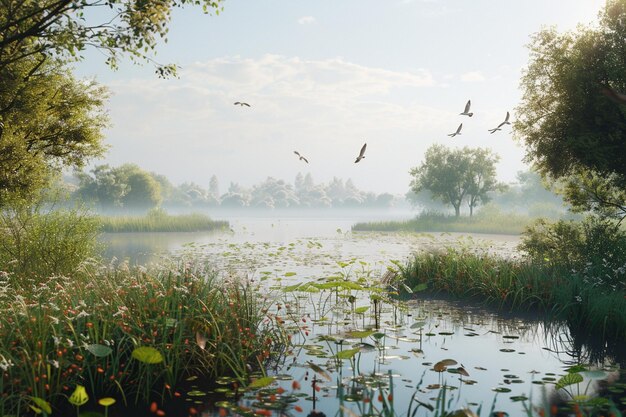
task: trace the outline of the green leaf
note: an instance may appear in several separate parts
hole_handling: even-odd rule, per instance
[[[419,284],[413,288],[413,292],[420,292],[426,290],[428,287],[429,286],[425,283],[421,283],[423,284]]]
[[[376,332],[372,330],[368,330],[370,331],[353,331],[346,334],[346,337],[352,339],[359,339],[366,338],[374,334]]]
[[[94,356],[99,357],[105,357],[111,354],[113,350],[109,347],[101,344],[91,344],[86,347],[86,350],[93,354]]]
[[[369,310],[370,306],[365,306],[361,307],[355,308],[354,312],[357,314],[362,314]]]
[[[31,406],[31,408],[37,413],[35,414],[39,414],[43,411],[47,414],[52,414],[52,410],[50,404],[50,403],[39,397],[30,397],[30,399],[34,402],[37,407]]]
[[[360,352],[360,348],[354,348],[356,349],[351,349],[342,351],[337,353],[336,356],[339,359],[352,359],[356,354]]]
[[[137,360],[144,363],[149,364],[156,364],[160,363],[164,361],[164,359],[160,351],[152,347],[145,346],[139,347],[134,349],[132,353],[132,357]]]
[[[296,272],[287,272],[283,275],[286,277],[289,277],[297,275],[296,274]]]
[[[275,377],[271,377],[267,376],[269,377],[262,377],[255,380],[248,385],[249,390],[250,389],[257,389],[266,387],[270,385],[275,381]]]
[[[558,380],[556,384],[556,388],[559,389],[575,384],[577,384],[581,382],[583,382],[583,376],[578,373],[568,373]]]

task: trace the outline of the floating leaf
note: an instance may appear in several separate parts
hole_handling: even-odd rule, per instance
[[[86,345],[86,350],[93,354],[94,356],[99,357],[105,357],[111,354],[113,350],[109,347],[101,344],[91,344],[87,346]]]
[[[354,348],[356,349],[351,349],[338,352],[335,356],[339,359],[352,359],[356,354],[360,352],[360,348]]]
[[[496,387],[498,388],[493,388],[492,390],[499,393],[507,393],[511,392],[511,389],[503,387]]]
[[[270,376],[266,376],[268,377],[262,377],[255,380],[248,385],[248,388],[253,389],[263,388],[268,386],[272,384],[275,380],[275,378]]]
[[[374,334],[375,332],[371,330],[367,331],[353,331],[346,334],[346,337],[350,339],[361,339],[366,338]]]
[[[160,351],[152,347],[145,346],[139,347],[134,349],[132,353],[132,357],[137,360],[144,363],[149,364],[156,364],[160,363],[164,361],[164,359]]]
[[[296,272],[287,272],[283,275],[286,277],[289,277],[297,275]]]
[[[581,382],[583,382],[583,376],[578,373],[570,373],[565,375],[558,380],[556,384],[556,388],[559,389],[563,388],[570,385],[577,384]]]

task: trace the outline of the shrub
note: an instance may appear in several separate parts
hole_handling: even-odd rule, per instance
[[[42,278],[54,275],[68,274],[76,270],[80,264],[97,253],[97,237],[99,230],[98,219],[81,208],[69,209],[55,209],[54,205],[46,207],[42,201],[33,205],[18,203],[0,212],[0,269],[17,277],[28,275]]]

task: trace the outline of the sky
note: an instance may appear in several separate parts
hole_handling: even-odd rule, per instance
[[[74,71],[81,77],[93,78],[110,89],[111,97],[107,104],[112,126],[105,131],[107,155],[90,165],[135,163],[147,170],[167,176],[175,185],[189,180],[206,187],[212,175],[216,175],[224,192],[231,181],[247,187],[271,177],[292,181],[299,172],[312,175],[316,183],[338,178],[351,179],[360,190],[406,194],[411,178],[408,171],[422,162],[425,151],[433,144],[490,148],[501,158],[496,170],[501,181],[513,182],[518,171],[529,169],[523,162],[524,149],[520,141],[514,139],[509,125],[492,135],[487,131],[503,121],[507,110],[515,120],[515,108],[520,100],[519,79],[528,61],[529,36],[545,27],[556,26],[560,31],[573,30],[578,23],[593,24],[605,0],[315,0],[226,0],[219,15],[204,15],[198,7],[174,11],[167,42],[159,44],[155,60],[179,65],[179,78],[159,80],[152,66],[123,62],[116,72],[107,67],[100,52],[88,49]],[[474,117],[459,116],[470,98]],[[368,143],[364,160],[353,163],[363,143]],[[448,137],[463,122],[461,136]],[[311,163],[300,161],[292,151],[297,150]],[[232,105],[236,101],[249,102],[251,108]]]

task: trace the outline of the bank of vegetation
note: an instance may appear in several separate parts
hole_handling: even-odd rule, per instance
[[[99,220],[102,225],[102,231],[108,233],[131,232],[192,232],[222,230],[228,230],[229,226],[228,221],[213,220],[208,216],[204,214],[198,213],[171,215],[164,211],[157,209],[153,209],[143,216],[99,216]]]
[[[352,226],[353,231],[409,232],[450,232],[473,233],[502,234],[516,235],[521,233],[533,222],[533,218],[523,214],[500,211],[495,208],[485,208],[472,217],[461,217],[435,212],[428,212],[422,213],[410,220],[396,221],[362,222]]]
[[[406,265],[400,268],[402,280],[410,288],[425,288],[436,293],[443,293],[489,305],[505,310],[534,310],[545,313],[549,319],[567,322],[574,331],[586,330],[588,334],[591,328],[599,340],[623,340],[626,334],[626,233],[612,223],[594,218],[589,218],[583,222],[561,221],[552,225],[542,220],[527,229],[520,247],[524,256],[511,258],[504,258],[455,249],[450,249],[432,253],[419,253]]]

